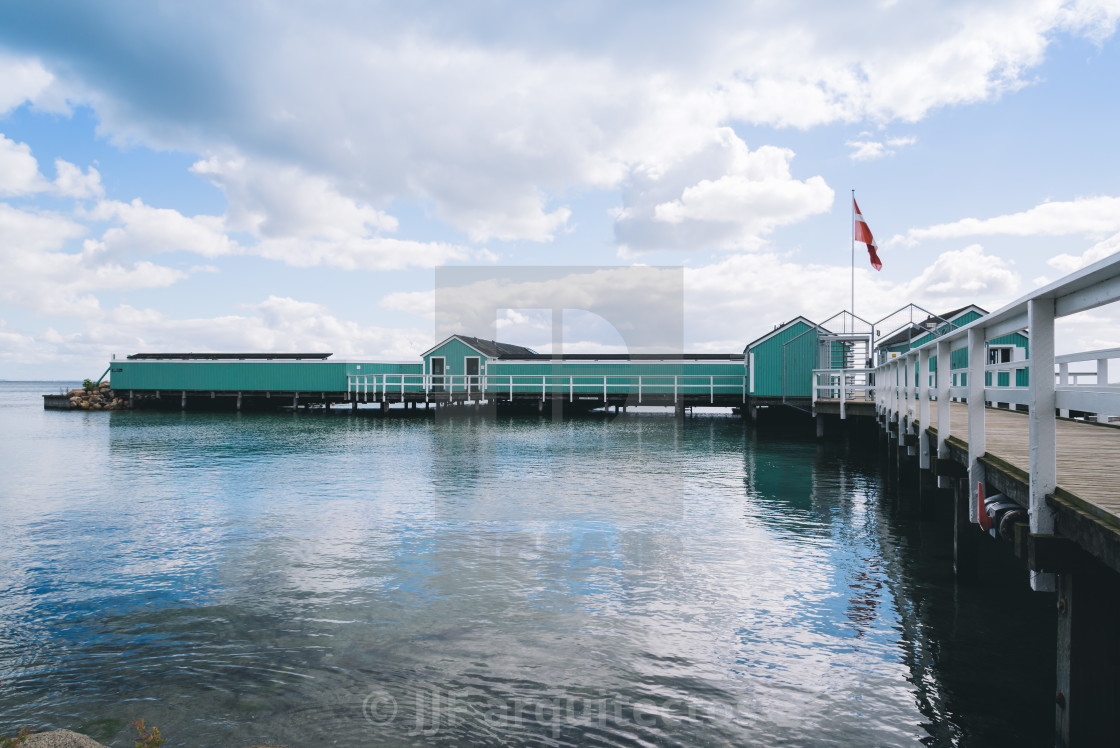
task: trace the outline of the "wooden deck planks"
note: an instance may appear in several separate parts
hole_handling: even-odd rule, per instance
[[[1057,420],[1057,458],[1058,486],[1120,519],[1120,428],[1067,420]],[[989,408],[985,411],[986,451],[1025,471],[1029,471],[1029,429],[1027,413]],[[967,442],[967,404],[953,402],[951,406],[951,434]],[[931,425],[937,427],[936,403],[931,403]]]

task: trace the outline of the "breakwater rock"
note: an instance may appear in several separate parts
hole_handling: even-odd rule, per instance
[[[65,396],[68,401],[69,409],[94,410],[122,410],[130,408],[127,398],[122,399],[116,395],[110,387],[110,382],[104,382],[90,390],[78,388],[70,390]]]

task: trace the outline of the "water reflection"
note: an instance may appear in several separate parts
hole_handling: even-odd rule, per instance
[[[955,741],[973,718],[942,692],[953,676],[939,656],[952,629],[934,610],[948,593],[927,579],[909,538],[892,531],[875,467],[842,446],[763,438],[736,419],[629,415],[607,420],[377,419],[351,416],[121,413],[47,418],[29,403],[0,451],[6,483],[0,494],[11,540],[0,553],[0,711],[11,724],[75,726],[86,720],[142,716],[189,745],[314,744],[456,745],[505,741],[576,745],[803,743],[894,744]],[[40,475],[35,466],[60,446],[86,456],[79,469]]]

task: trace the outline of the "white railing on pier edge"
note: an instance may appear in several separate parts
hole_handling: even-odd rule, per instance
[[[875,370],[867,368],[851,368],[847,369],[813,369],[812,408],[815,415],[818,400],[823,399],[839,400],[840,418],[846,419],[848,401],[867,401],[874,398],[874,386],[872,376]]]
[[[1056,412],[1081,411],[1103,414],[1120,414],[1120,388],[1107,384],[1108,359],[1119,357],[1116,349],[1055,357],[1055,319],[1120,301],[1120,255],[1113,255],[1035,291],[993,313],[887,361],[876,369],[876,401],[879,412],[898,425],[899,438],[912,431],[915,420],[924,429],[930,422],[931,400],[938,408],[937,453],[940,459],[948,456],[947,440],[951,435],[950,398],[964,398],[967,402],[967,433],[971,520],[978,522],[977,485],[984,481],[984,466],[979,459],[986,453],[985,402],[1007,402],[1029,406],[1029,513],[1031,533],[1053,534],[1055,517],[1045,498],[1056,489]],[[987,365],[987,340],[1029,329],[1030,357],[1026,362]],[[968,349],[967,381],[960,387],[950,387],[950,351],[962,348]],[[1094,385],[1070,384],[1068,364],[1088,360],[1098,361]],[[1029,370],[1029,384],[1024,387],[986,385],[984,373],[991,372],[993,385],[997,385],[998,373],[1007,371],[1011,385],[1015,385],[1015,369],[1025,367]],[[1054,576],[1032,572],[1031,582],[1033,589],[1054,589]],[[928,439],[919,439],[920,467],[928,469],[930,460]],[[936,355],[936,373],[932,387],[928,376],[930,356]],[[912,383],[916,363],[921,375]]]
[[[1058,368],[1058,388],[1067,390],[1070,386],[1079,387],[1091,387],[1094,391],[1113,392],[1120,392],[1120,384],[1110,384],[1109,379],[1110,360],[1120,359],[1120,347],[1059,356],[1055,358]],[[1096,367],[1091,371],[1069,371],[1069,364],[1094,361]],[[1097,410],[1097,420],[1107,422],[1109,416],[1120,416],[1120,411],[1112,410]],[[1069,417],[1069,408],[1059,408],[1063,417]],[[1092,383],[1081,382],[1082,378],[1092,378]]]
[[[357,401],[378,401],[403,400],[405,394],[423,394],[425,402],[453,394],[482,398],[521,395],[539,395],[543,401],[549,395],[568,395],[569,402],[586,395],[604,397],[637,395],[639,405],[645,396],[673,396],[674,404],[683,395],[708,395],[710,404],[715,404],[715,396],[737,395],[741,403],[746,403],[747,381],[745,376],[722,375],[468,375],[350,374],[348,378],[348,399],[352,394]]]

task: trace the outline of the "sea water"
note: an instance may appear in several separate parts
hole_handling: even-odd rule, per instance
[[[634,745],[1042,745],[1052,743],[1055,626],[1051,596],[1033,594],[1005,548],[982,549],[982,574],[972,585],[955,582],[947,522],[919,521],[896,508],[899,497],[886,488],[874,437],[816,439],[809,433],[757,429],[732,415],[631,414],[615,417],[379,418],[371,412],[193,413],[43,411],[40,395],[70,385],[0,382],[0,733],[11,735],[21,727],[79,729],[110,745],[132,746],[134,717],[159,726],[171,746]]]

